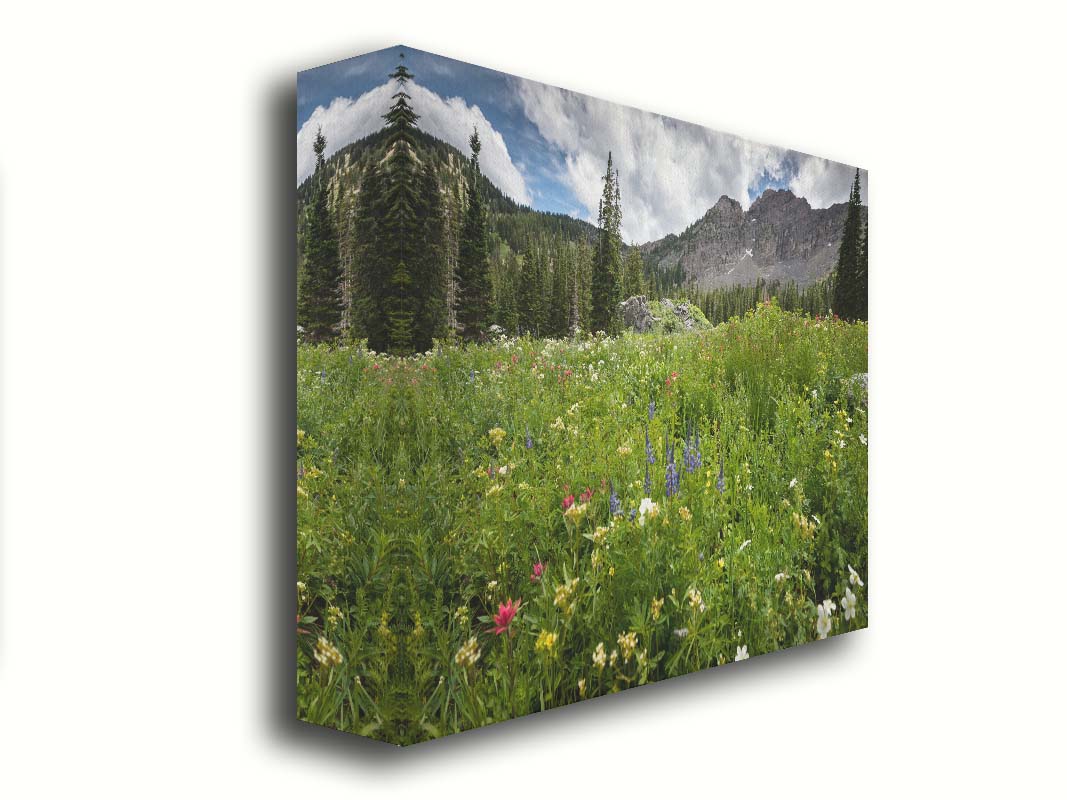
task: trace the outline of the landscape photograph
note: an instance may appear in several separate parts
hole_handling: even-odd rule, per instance
[[[868,193],[867,170],[398,45],[302,72],[297,77],[296,160],[296,683],[299,720],[399,745],[413,744],[863,629],[868,625]],[[691,118],[715,119],[708,97],[694,97]]]

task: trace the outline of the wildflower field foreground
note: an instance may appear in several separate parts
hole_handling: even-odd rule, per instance
[[[300,719],[400,744],[417,742],[865,627],[867,623],[867,394],[851,376],[867,372],[867,325],[788,314],[773,304],[702,333],[587,338],[574,341],[507,339],[481,346],[442,345],[423,356],[396,360],[353,347],[304,346],[298,348],[298,547],[297,682]]]

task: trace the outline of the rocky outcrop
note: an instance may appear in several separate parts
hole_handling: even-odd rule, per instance
[[[640,333],[646,333],[651,332],[657,320],[652,315],[648,301],[644,295],[629,297],[628,299],[619,304],[624,326],[628,329]]]
[[[800,285],[809,284],[829,274],[835,266],[847,209],[844,203],[814,210],[806,199],[795,196],[791,191],[767,189],[745,212],[737,201],[724,195],[703,216],[680,235],[672,235],[639,247],[650,269],[673,270],[680,264],[686,278],[702,288],[755,283],[758,278],[796,281]]]
[[[620,312],[626,329],[639,333],[664,332],[670,333],[705,328],[710,326],[700,309],[687,302],[678,302],[668,299],[650,302],[644,295],[638,295],[620,303]]]

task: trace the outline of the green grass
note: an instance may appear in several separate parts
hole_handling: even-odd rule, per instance
[[[833,599],[830,635],[866,626],[866,588],[850,580],[849,566],[867,576],[867,412],[849,399],[849,377],[867,370],[867,325],[806,318],[769,306],[708,331],[570,342],[518,339],[477,347],[444,346],[423,358],[391,359],[356,348],[298,348],[298,706],[301,719],[398,743],[410,743],[733,661],[742,647],[752,656],[817,639],[818,604]],[[494,635],[492,618],[504,601],[523,600],[507,634]],[[681,461],[687,431],[699,431],[702,466],[691,473]],[[678,494],[667,499],[665,445],[675,446],[680,482]],[[564,515],[563,500],[592,490],[581,514]],[[646,496],[658,506],[658,513],[630,519]],[[847,590],[856,596],[856,616],[846,621],[842,604]],[[646,425],[655,460],[646,494]],[[610,485],[615,487],[622,512],[609,513]],[[540,581],[529,577],[537,561],[545,565]],[[331,661],[320,637],[339,651]],[[725,488],[716,488],[721,461]]]

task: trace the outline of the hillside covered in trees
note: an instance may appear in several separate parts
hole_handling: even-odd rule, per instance
[[[325,157],[326,140],[320,131],[315,141],[316,169],[298,188],[298,322],[305,340],[366,339],[370,349],[401,354],[426,351],[441,337],[483,341],[494,324],[511,333],[561,338],[583,331],[620,332],[619,302],[637,294],[683,298],[698,304],[712,323],[722,322],[775,295],[783,308],[823,314],[845,308],[837,299],[846,298],[851,319],[866,315],[866,209],[859,203],[858,180],[850,203],[812,211],[804,200],[776,192],[757,200],[777,212],[761,225],[726,197],[684,233],[639,247],[625,245],[620,234],[623,211],[618,169],[607,152],[597,225],[520,205],[500,191],[479,169],[479,131],[471,130],[468,154],[418,129],[418,112],[405,88],[413,76],[402,62],[390,76],[398,87],[380,130]],[[725,257],[751,261],[754,248],[768,262],[776,253],[805,263],[803,274],[747,267],[745,281],[705,280],[693,260],[714,251],[719,275],[727,272]],[[707,227],[720,217],[739,218],[739,228]],[[845,291],[839,285],[828,272],[845,275]],[[835,255],[847,264],[844,272],[833,265]],[[799,224],[793,210],[807,214]]]

